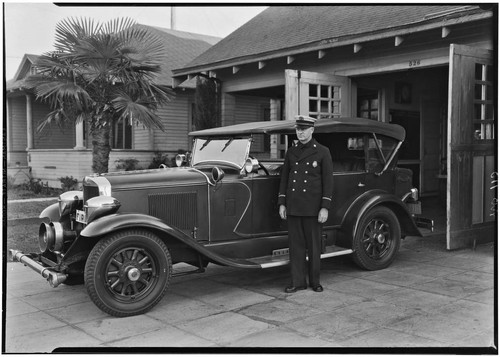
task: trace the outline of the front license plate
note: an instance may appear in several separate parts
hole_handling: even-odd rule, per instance
[[[76,210],[76,221],[80,223],[86,223],[86,216],[85,212],[80,210]]]

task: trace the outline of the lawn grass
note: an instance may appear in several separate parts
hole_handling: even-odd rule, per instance
[[[25,253],[39,252],[38,237],[39,228],[42,220],[38,218],[40,214],[44,209],[52,204],[57,202],[57,197],[51,197],[51,195],[59,194],[56,190],[48,195],[36,194],[18,187],[19,188],[12,188],[7,191],[7,200],[15,200],[26,199],[26,201],[16,202],[7,202],[6,212],[7,216],[6,228],[6,248],[19,250]],[[28,199],[30,198],[47,198],[47,200],[39,201],[33,201]]]
[[[35,193],[20,186],[16,186],[8,188],[7,193],[7,200],[17,200],[24,199],[41,198],[52,197],[56,198],[62,193],[62,189],[56,189],[52,188],[43,190],[43,192],[39,193]]]
[[[52,204],[57,202],[56,198],[48,200],[40,201],[12,202],[7,202],[7,219],[10,220],[17,219],[34,218],[39,216],[44,209]]]
[[[17,223],[19,222],[7,223],[7,249],[14,249],[19,250],[25,253],[39,252],[38,235],[39,227],[42,220],[31,220],[27,222],[25,221]]]

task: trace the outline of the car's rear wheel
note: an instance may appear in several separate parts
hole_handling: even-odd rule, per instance
[[[356,233],[353,244],[354,251],[353,256],[353,260],[361,267],[368,270],[377,270],[387,268],[394,260],[400,247],[401,231],[399,222],[393,211],[386,207],[378,206],[365,213],[361,220]]]
[[[91,300],[103,311],[113,316],[122,317],[136,315],[147,312],[161,300],[167,289],[172,275],[172,263],[169,251],[165,244],[153,233],[143,230],[127,230],[111,234],[98,242],[89,255],[85,268],[85,284]]]

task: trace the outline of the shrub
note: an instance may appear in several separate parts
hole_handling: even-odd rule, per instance
[[[16,187],[15,182],[15,177],[11,176],[12,175],[7,175],[6,185],[8,190],[12,189]]]
[[[65,177],[60,177],[59,180],[61,183],[61,187],[63,191],[67,191],[76,190],[78,187],[78,180],[74,178],[72,177],[74,176],[67,176]]]
[[[44,183],[39,179],[30,178],[28,182],[27,182],[23,185],[25,189],[32,192],[36,194],[49,194],[51,193],[51,189],[49,188],[48,183]]]
[[[154,155],[153,159],[148,168],[150,169],[154,169],[159,168],[162,163],[168,167],[172,166],[171,160],[168,155],[169,154],[163,154],[160,152],[155,152],[155,157]]]
[[[115,160],[117,170],[121,170],[128,171],[139,170],[140,168],[138,165],[138,160],[134,158],[129,158],[125,159],[119,159]]]

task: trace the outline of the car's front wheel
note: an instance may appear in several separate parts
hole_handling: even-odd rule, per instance
[[[153,233],[143,230],[127,230],[111,234],[98,242],[90,253],[85,266],[85,286],[92,301],[103,311],[113,316],[122,317],[136,315],[147,312],[161,300],[167,289],[172,275],[172,263],[169,251],[165,244]]]
[[[365,213],[361,219],[356,233],[354,239],[353,246],[354,250],[353,257],[353,261],[361,267],[368,270],[377,270],[387,268],[394,260],[400,247],[401,231],[399,222],[393,211],[386,207],[378,206]]]

